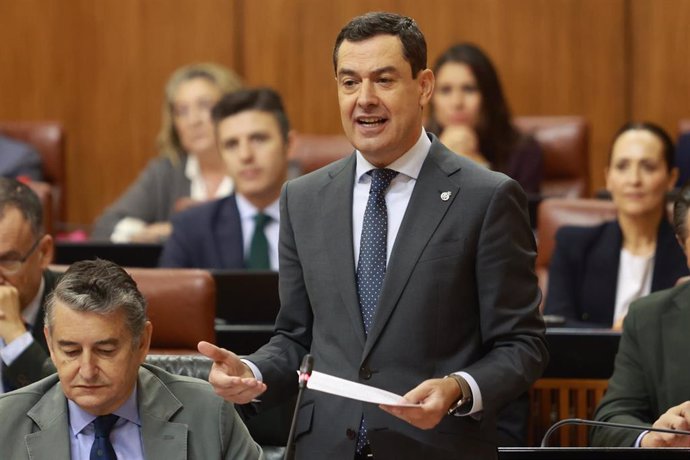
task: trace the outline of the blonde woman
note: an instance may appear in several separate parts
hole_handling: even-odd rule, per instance
[[[127,191],[96,220],[91,237],[95,239],[108,239],[114,242],[153,242],[165,240],[171,231],[170,217],[174,212],[184,209],[194,202],[224,197],[232,192],[232,183],[226,174],[224,164],[217,149],[210,110],[223,94],[239,90],[242,85],[238,76],[228,69],[212,63],[203,63],[182,67],[173,73],[165,88],[165,98],[162,111],[162,125],[158,138],[159,156],[151,161]]]

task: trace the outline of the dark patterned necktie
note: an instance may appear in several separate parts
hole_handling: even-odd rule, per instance
[[[111,430],[119,417],[113,414],[109,414],[107,415],[99,416],[93,421],[94,429],[94,441],[90,453],[90,460],[118,460],[109,438]]]
[[[375,169],[367,173],[373,176],[363,220],[360,248],[356,277],[358,295],[365,333],[368,334],[373,322],[386,270],[388,219],[387,208],[385,200],[385,193],[397,172],[389,169]],[[357,441],[357,452],[361,453],[364,446],[368,443],[364,418],[362,418]]]
[[[254,231],[250,245],[249,256],[247,260],[247,268],[255,270],[270,270],[269,247],[268,241],[265,232],[265,226],[270,222],[271,217],[261,212],[256,214],[254,218],[255,224]]]

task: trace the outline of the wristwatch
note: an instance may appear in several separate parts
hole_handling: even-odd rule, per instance
[[[461,395],[458,401],[451,405],[448,411],[448,415],[466,414],[470,411],[473,403],[473,399],[471,390],[466,380],[459,375],[455,374],[450,374],[445,376],[445,378],[451,378],[457,383],[461,391]]]

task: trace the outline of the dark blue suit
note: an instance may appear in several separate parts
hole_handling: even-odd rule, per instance
[[[560,229],[556,236],[556,246],[550,263],[547,295],[544,313],[565,316],[567,326],[576,327],[612,327],[614,315],[619,265],[622,243],[622,232],[616,220],[594,227],[579,227],[567,226]],[[662,219],[658,232],[651,288],[652,292],[672,287],[680,277],[688,275],[686,260],[681,248],[676,240],[671,226],[666,219]]]
[[[35,180],[42,181],[42,164],[40,155],[33,147],[25,143],[14,140],[0,135],[0,176],[14,178],[22,176]]]
[[[240,269],[245,268],[241,221],[234,193],[227,197],[192,207],[172,217],[173,230],[172,234],[165,244],[159,262],[159,267],[219,269]]]

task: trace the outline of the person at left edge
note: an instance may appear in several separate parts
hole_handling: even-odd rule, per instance
[[[287,153],[292,139],[289,122],[280,97],[275,91],[267,88],[241,90],[225,96],[212,108],[212,117],[221,154],[235,188],[231,196],[193,207],[172,217],[173,233],[164,246],[159,263],[160,267],[176,267],[218,269],[278,269],[279,195],[288,173]],[[262,232],[268,245],[268,261],[257,262],[251,256],[253,240],[257,231]],[[266,220],[264,226],[257,225],[259,216]]]
[[[43,309],[47,296],[53,289],[60,275],[47,268],[53,257],[53,238],[44,233],[42,207],[38,197],[27,185],[11,178],[0,178],[0,394],[36,381],[49,373],[44,366],[49,360],[43,330]]]
[[[57,373],[21,389],[0,396],[0,449],[3,459],[22,460],[84,459],[125,460],[208,460],[227,459],[258,460],[264,458],[261,449],[252,439],[233,406],[216,396],[208,383],[198,379],[171,374],[154,366],[142,364],[149,349],[153,324],[146,319],[146,302],[133,280],[122,268],[111,262],[97,259],[74,263],[61,278],[46,305],[44,332]]]
[[[42,162],[40,154],[31,146],[23,142],[1,135],[0,136],[0,176],[11,178],[19,178],[23,177],[31,180],[38,181],[42,180],[43,176],[42,171]]]

